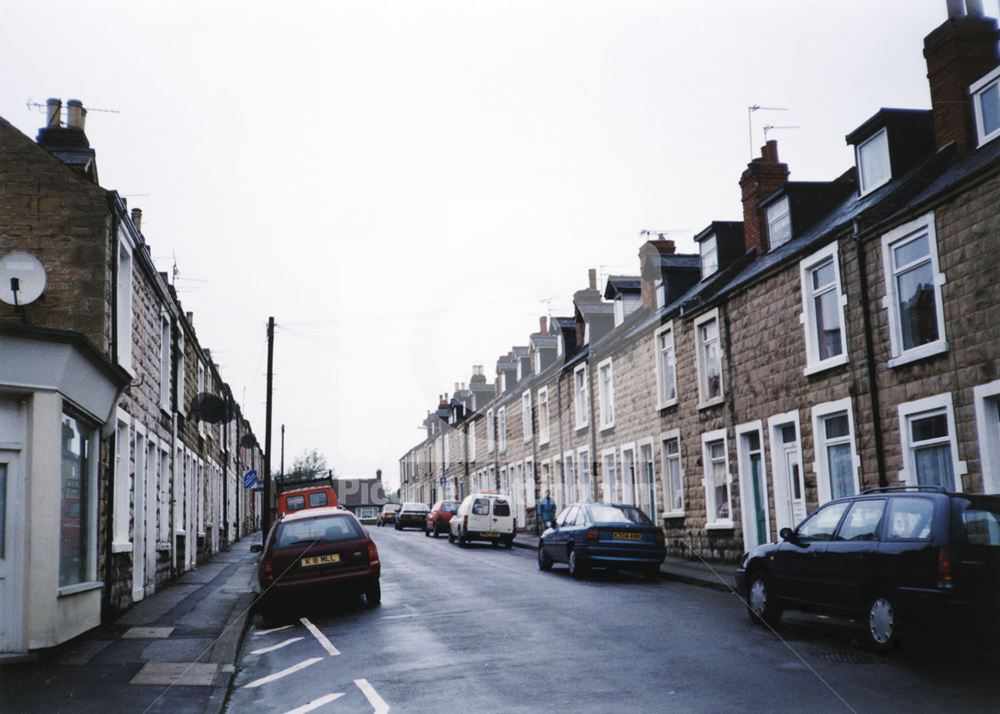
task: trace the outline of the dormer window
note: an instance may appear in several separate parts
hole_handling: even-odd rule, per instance
[[[860,183],[860,194],[864,195],[883,185],[889,181],[891,176],[887,131],[884,127],[873,136],[857,146],[856,151],[856,161]]]
[[[1000,66],[969,87],[972,95],[976,122],[977,143],[978,147],[1000,136]]]
[[[791,240],[792,234],[788,197],[784,195],[781,199],[766,208],[766,213],[768,228],[768,234],[770,250],[777,248]]]
[[[717,239],[715,235],[712,235],[702,241],[700,245],[701,259],[701,277],[704,279],[718,271],[718,252]]]

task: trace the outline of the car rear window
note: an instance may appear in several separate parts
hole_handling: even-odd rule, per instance
[[[930,499],[911,497],[899,497],[890,499],[888,529],[888,540],[931,540],[934,511],[934,503]]]
[[[421,512],[425,513],[429,512],[429,508],[427,505],[419,503],[404,503],[402,509],[403,511],[412,512]]]
[[[473,503],[471,511],[473,515],[490,515],[490,508],[489,499],[483,498],[477,498]]]
[[[302,510],[305,506],[305,499],[304,495],[286,496],[286,509],[290,511]]]
[[[441,511],[443,512],[456,514],[459,507],[459,503],[455,502],[456,503],[448,503],[442,504]]]
[[[509,505],[506,501],[499,499],[494,500],[493,513],[494,516],[510,516],[510,509]]]
[[[401,509],[400,504],[387,504],[383,506],[383,512],[395,512]]]
[[[984,504],[976,504],[971,503],[962,510],[962,521],[965,533],[965,542],[973,545],[1000,546],[1000,507],[991,507]]]
[[[328,505],[328,498],[327,493],[322,491],[309,494],[309,499],[310,507],[320,507]]]
[[[329,543],[364,537],[352,516],[335,516],[323,518],[313,518],[296,521],[284,522],[279,525],[276,541],[276,547],[280,548],[291,547],[299,545],[308,545],[315,542],[322,543]]]
[[[650,519],[640,509],[633,506],[624,505],[620,506],[598,505],[590,506],[590,513],[592,521],[596,523],[616,523],[627,522],[641,524],[651,524]]]

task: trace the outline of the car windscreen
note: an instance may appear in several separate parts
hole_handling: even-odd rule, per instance
[[[961,504],[962,522],[965,533],[965,542],[971,545],[1000,546],[1000,504],[967,501],[963,499]]]
[[[305,499],[304,495],[286,496],[286,509],[289,511],[295,511],[303,509],[305,506]]]
[[[310,507],[320,507],[328,505],[328,497],[326,492],[321,491],[309,494],[309,499]]]
[[[651,524],[650,519],[637,507],[626,505],[615,506],[607,505],[591,505],[590,512],[592,521],[596,523],[618,523],[627,522],[639,524]]]
[[[498,498],[494,500],[493,511],[493,516],[510,516],[510,507],[507,501]]]
[[[330,543],[364,537],[353,517],[343,516],[333,516],[322,518],[312,518],[294,521],[285,521],[279,525],[276,540],[276,547],[281,548],[318,543]]]

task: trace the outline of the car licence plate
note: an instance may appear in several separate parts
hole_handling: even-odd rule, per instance
[[[496,532],[484,532],[483,534],[482,532],[482,537],[487,538],[499,538],[500,534]]]
[[[301,565],[305,567],[336,563],[339,562],[340,558],[339,554],[332,554],[306,557],[301,559]]]
[[[612,540],[640,541],[642,538],[642,534],[633,532],[612,532]]]

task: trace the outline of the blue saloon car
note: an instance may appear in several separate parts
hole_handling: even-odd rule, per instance
[[[647,579],[655,579],[665,558],[664,534],[638,507],[629,504],[579,503],[568,507],[560,513],[552,527],[542,534],[538,549],[538,568],[544,571],[550,570],[555,562],[567,563],[572,577],[583,577],[590,568],[639,570]]]

